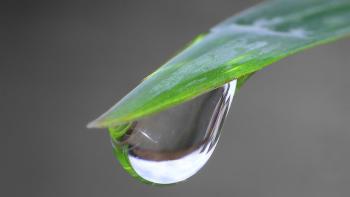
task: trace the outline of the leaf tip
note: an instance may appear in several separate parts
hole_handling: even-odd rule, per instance
[[[86,126],[88,129],[99,128],[103,128],[104,126],[101,121],[101,117],[98,118],[88,123]]]

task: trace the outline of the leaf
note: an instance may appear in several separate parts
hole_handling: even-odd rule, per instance
[[[350,34],[350,0],[278,0],[264,2],[226,20],[211,29],[208,33],[200,35],[185,49],[150,75],[113,107],[96,120],[90,123],[87,127],[109,127],[129,122],[160,111],[189,100],[199,95],[214,89],[234,79],[244,82],[251,74],[283,58],[308,48],[335,40]]]

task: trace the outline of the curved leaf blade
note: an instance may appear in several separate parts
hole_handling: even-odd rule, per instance
[[[350,0],[306,0],[302,1],[294,0],[282,0],[278,1],[269,1],[251,8],[222,22],[213,28],[206,34],[199,37],[184,50],[153,73],[108,111],[96,120],[90,123],[87,127],[109,127],[132,121],[160,111],[189,100],[199,95],[214,89],[234,79],[243,79],[253,73],[283,58],[308,48],[335,40],[350,34]]]

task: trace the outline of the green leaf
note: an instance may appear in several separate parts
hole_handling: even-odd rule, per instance
[[[279,0],[264,2],[228,19],[214,27],[207,33],[199,36],[186,48],[150,75],[114,106],[99,118],[88,125],[90,127],[109,127],[129,122],[171,107],[191,99],[199,95],[214,89],[234,79],[244,82],[251,74],[283,58],[305,49],[332,41],[350,34],[350,0]]]

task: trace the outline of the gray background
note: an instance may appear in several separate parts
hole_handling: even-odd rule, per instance
[[[202,171],[184,183],[168,187],[154,187],[141,184],[133,179],[123,171],[113,156],[108,136],[104,130],[87,130],[84,125],[109,107],[134,87],[144,77],[163,63],[197,34],[205,31],[219,21],[259,1],[207,0],[165,1],[54,1],[1,1],[0,104],[1,131],[0,146],[0,196],[73,196],[168,196],[179,196],[296,197],[327,197],[350,196],[350,134],[349,130],[350,110],[350,81],[348,77],[350,71],[349,40],[344,40],[299,54],[281,61],[255,75],[238,94],[225,124],[222,137],[212,158]]]

